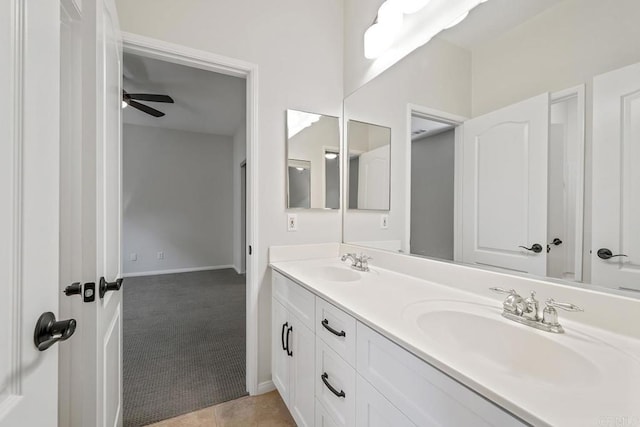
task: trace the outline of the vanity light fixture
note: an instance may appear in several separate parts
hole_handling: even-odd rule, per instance
[[[406,14],[411,14],[416,12],[420,10],[426,6],[431,0],[395,0],[399,3],[403,13]]]
[[[374,23],[364,32],[364,56],[368,59],[376,59],[395,44],[403,29],[403,14],[410,14],[418,12],[433,0],[386,0],[380,7]],[[461,0],[469,9],[462,13],[447,25],[443,25],[442,20],[437,17],[431,19],[432,23],[422,27],[420,32],[429,35],[422,38],[419,43],[414,45],[414,48],[427,43],[435,35],[444,30],[454,27],[463,21],[469,14],[470,10],[489,0]],[[433,10],[443,14],[450,13],[454,9],[460,9],[446,3],[452,0],[439,0],[442,4],[437,6]],[[416,34],[408,36],[409,44],[415,43]],[[424,15],[413,19],[422,20]],[[408,35],[403,33],[402,38]],[[415,26],[416,22],[410,24]]]
[[[466,11],[468,12],[462,14],[445,27],[444,30],[454,27],[459,24],[465,19],[466,19],[469,14],[469,11]]]
[[[379,56],[391,46],[402,27],[403,19],[403,12],[400,2],[396,0],[387,0],[380,6],[375,22],[365,31],[364,38],[364,54],[366,58],[373,59]]]
[[[334,152],[326,152],[325,155],[325,159],[329,160],[333,160],[337,158],[338,156],[338,154]]]

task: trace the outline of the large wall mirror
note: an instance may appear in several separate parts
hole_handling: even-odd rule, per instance
[[[286,179],[287,209],[340,209],[340,142],[339,119],[335,117],[294,110],[287,110],[286,115],[287,139],[287,164]]]
[[[636,0],[490,0],[476,7],[462,23],[445,31],[348,96],[344,102],[344,119],[380,124],[390,129],[390,203],[388,212],[345,209],[343,242],[519,274],[541,276],[583,286],[588,284],[624,291],[640,291],[640,167],[640,50],[634,41],[640,40],[640,3]],[[344,143],[350,148],[352,137],[347,129]]]

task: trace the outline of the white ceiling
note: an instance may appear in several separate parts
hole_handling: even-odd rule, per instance
[[[567,0],[489,0],[472,10],[467,18],[460,24],[439,34],[439,37],[461,47],[472,50],[473,48],[498,37],[504,33],[550,8]]]
[[[244,125],[246,110],[246,88],[244,79],[125,53],[123,63],[123,88],[130,93],[141,93],[164,94],[171,96],[176,104],[159,103],[140,101],[142,103],[166,113],[165,117],[155,118],[131,107],[124,108],[123,119],[125,123],[228,136],[233,136],[239,127]]]

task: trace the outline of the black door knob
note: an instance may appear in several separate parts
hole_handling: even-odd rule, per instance
[[[64,289],[64,294],[67,296],[78,295],[82,294],[82,286],[79,282],[75,282]]]
[[[103,296],[109,291],[120,291],[123,281],[122,277],[113,282],[107,282],[105,278],[101,276],[99,284],[99,295],[101,299],[105,297]]]
[[[536,243],[531,246],[531,248],[527,248],[526,246],[519,246],[519,247],[535,253],[541,253],[543,249],[543,247],[539,244]]]
[[[36,324],[34,335],[34,342],[39,351],[45,351],[58,341],[64,341],[71,337],[74,333],[76,328],[76,320],[72,319],[61,321],[56,321],[55,316],[52,312],[46,312],[41,315]]]
[[[603,260],[607,260],[614,257],[627,257],[627,255],[623,254],[618,254],[614,255],[611,250],[610,250],[606,248],[602,248],[597,251],[597,256]]]

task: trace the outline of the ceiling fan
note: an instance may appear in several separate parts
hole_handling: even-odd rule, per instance
[[[161,117],[166,114],[162,112],[146,105],[136,101],[136,100],[152,102],[169,103],[174,103],[174,101],[169,95],[149,94],[130,94],[123,90],[123,94],[122,98],[123,106],[130,105],[130,106],[155,117]]]

